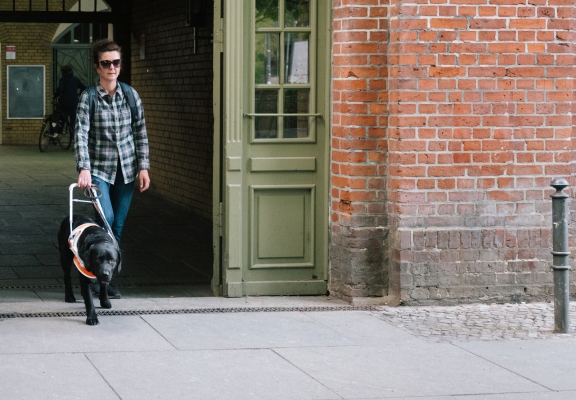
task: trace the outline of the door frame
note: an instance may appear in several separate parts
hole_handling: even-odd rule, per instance
[[[248,250],[243,248],[240,240],[229,240],[230,237],[242,238],[246,231],[243,221],[243,208],[248,206],[248,200],[243,187],[242,170],[247,167],[243,155],[244,151],[243,134],[249,121],[244,117],[244,113],[249,107],[249,97],[244,85],[244,69],[250,66],[244,46],[246,38],[244,26],[245,22],[244,1],[232,0],[214,0],[213,106],[214,114],[213,180],[213,231],[214,267],[211,287],[214,294],[229,297],[239,297],[243,296],[242,265],[245,261]],[[327,99],[322,111],[327,138],[324,148],[325,175],[321,178],[326,188],[323,203],[325,207],[318,212],[325,213],[326,226],[319,226],[315,229],[325,229],[326,234],[322,243],[317,244],[322,247],[325,262],[324,277],[328,282],[330,265],[328,254],[330,226],[330,153],[332,130],[331,118],[332,106],[332,86],[331,82],[332,66],[332,13],[331,0],[318,0],[319,27],[316,38],[324,41],[323,53],[317,52],[317,59],[324,58],[326,73],[322,82],[318,73],[318,97]],[[292,294],[297,295],[300,290],[295,286]],[[324,17],[320,23],[320,16]]]
[[[223,110],[224,104],[222,100],[224,87],[223,60],[223,28],[224,4],[225,0],[215,0],[213,12],[213,103],[214,124],[213,145],[213,210],[212,214],[213,226],[213,274],[211,282],[211,288],[214,295],[219,296],[223,295],[222,272],[222,244],[224,231],[222,214],[223,204],[222,192],[223,178],[222,160],[223,156]]]
[[[0,56],[0,145],[4,144],[3,143],[3,127],[2,122],[4,117],[7,113],[4,112],[3,109],[4,106],[2,100],[3,87],[2,84],[2,74],[3,68],[2,59]],[[1,42],[0,44],[0,48],[2,48]]]

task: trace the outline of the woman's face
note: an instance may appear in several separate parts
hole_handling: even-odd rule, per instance
[[[109,52],[104,52],[100,54],[99,62],[96,67],[96,70],[100,77],[100,81],[116,82],[121,69],[121,64],[116,60],[121,60],[121,54],[117,51],[111,51]],[[114,62],[116,62],[117,66],[114,66]],[[105,66],[102,65],[104,61]]]

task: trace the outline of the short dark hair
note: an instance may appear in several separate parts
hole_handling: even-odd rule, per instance
[[[60,69],[63,75],[64,74],[68,72],[73,70],[72,66],[68,64],[61,66]]]
[[[92,43],[91,49],[92,53],[93,61],[94,64],[98,64],[99,62],[100,55],[105,52],[118,51],[122,55],[121,47],[111,40],[107,39],[102,39],[96,41]]]

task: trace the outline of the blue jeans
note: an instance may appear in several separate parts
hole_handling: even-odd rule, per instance
[[[101,205],[106,219],[111,228],[116,240],[120,245],[121,236],[124,223],[129,211],[134,189],[135,181],[125,184],[120,166],[119,164],[114,184],[112,185],[97,177],[92,176],[92,183],[97,184],[97,188],[101,191],[102,195],[99,199]],[[102,226],[105,226],[97,210],[95,221]]]

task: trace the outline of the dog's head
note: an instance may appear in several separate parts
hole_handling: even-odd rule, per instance
[[[121,253],[112,243],[106,242],[99,242],[90,246],[84,256],[82,257],[86,268],[94,274],[100,283],[109,283],[113,276],[114,272],[120,272],[121,268]]]

